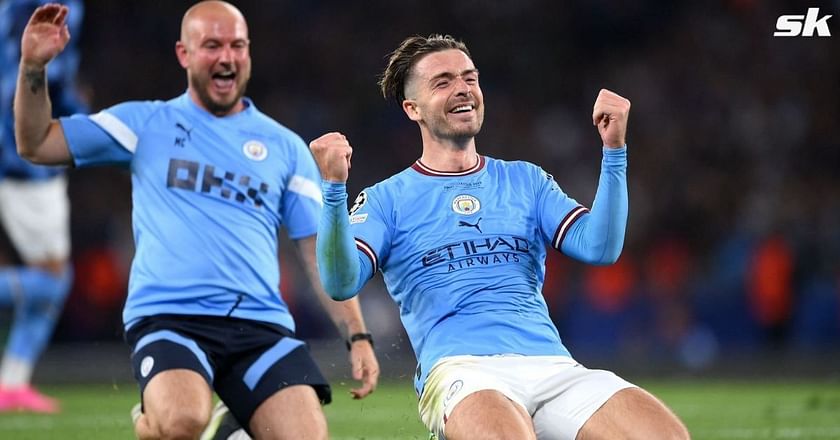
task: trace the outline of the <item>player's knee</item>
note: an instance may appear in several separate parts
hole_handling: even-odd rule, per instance
[[[59,273],[50,273],[53,279],[52,288],[54,291],[53,297],[53,301],[57,302],[62,306],[71,289],[74,277],[74,272],[72,268],[69,264],[66,264],[63,271]]]
[[[209,421],[209,415],[201,413],[195,410],[183,409],[165,415],[158,420],[149,420],[157,434],[157,438],[164,440],[191,440],[198,439],[205,427]]]

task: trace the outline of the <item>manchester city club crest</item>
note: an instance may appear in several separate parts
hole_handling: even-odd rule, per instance
[[[452,207],[453,211],[459,214],[464,215],[470,215],[474,214],[480,210],[480,201],[476,197],[469,195],[459,195],[454,198],[452,203]]]
[[[146,356],[141,362],[141,376],[145,378],[149,375],[154,365],[154,358],[150,356]]]
[[[242,148],[245,156],[252,160],[257,161],[261,161],[265,159],[268,155],[268,151],[266,147],[262,142],[255,140],[251,140],[244,143]]]

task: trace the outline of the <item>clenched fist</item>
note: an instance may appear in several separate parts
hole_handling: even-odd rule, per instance
[[[597,126],[600,135],[604,146],[612,148],[618,148],[626,145],[626,133],[629,114],[631,105],[630,101],[615,93],[605,89],[601,89],[595,102],[592,115],[593,125]]]
[[[347,181],[351,164],[352,148],[347,139],[343,134],[336,132],[332,132],[323,135],[310,143],[310,147],[321,173],[322,179],[329,182],[343,183]]]
[[[53,3],[36,8],[24,30],[21,39],[21,64],[30,68],[41,69],[64,49],[70,38],[69,32],[66,20],[69,11],[66,6]]]

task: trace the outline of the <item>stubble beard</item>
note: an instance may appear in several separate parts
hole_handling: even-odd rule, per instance
[[[477,111],[475,123],[467,125],[453,126],[444,116],[443,120],[438,121],[438,128],[435,132],[437,137],[444,139],[449,139],[454,141],[456,145],[463,145],[465,149],[469,141],[478,135],[482,127],[484,118],[483,109]]]
[[[208,77],[203,77],[195,73],[191,77],[191,81],[197,94],[199,99],[204,107],[211,113],[217,116],[223,116],[229,114],[232,109],[237,105],[244,96],[249,78],[247,78],[240,84],[236,83],[236,92],[230,101],[223,101],[215,100],[209,92],[211,85],[212,79]]]

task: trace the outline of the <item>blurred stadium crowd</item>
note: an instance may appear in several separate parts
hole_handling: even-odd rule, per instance
[[[741,0],[689,3],[597,1],[582,2],[477,0],[327,1],[234,1],[250,20],[254,72],[248,94],[261,109],[310,140],[327,131],[342,130],[355,146],[350,194],[408,166],[421,152],[418,131],[395,104],[383,102],[375,83],[388,51],[409,34],[449,33],[467,42],[479,70],[487,107],[484,129],[478,139],[479,152],[501,159],[533,161],[554,175],[563,190],[585,205],[594,197],[600,155],[597,134],[590,121],[591,106],[601,86],[618,92],[632,100],[629,134],[630,221],[624,253],[617,265],[601,268],[584,267],[553,253],[544,292],[563,338],[573,353],[594,358],[628,354],[672,360],[700,369],[724,353],[775,350],[815,353],[838,350],[840,339],[840,154],[838,130],[840,90],[839,23],[830,20],[831,38],[773,38],[777,16],[806,12],[798,2]],[[118,340],[121,336],[120,315],[132,250],[130,224],[130,179],[124,170],[106,169],[69,174],[76,281],[55,341]],[[190,1],[88,1],[83,35],[81,78],[94,110],[128,99],[169,99],[187,88],[174,54],[180,18]],[[288,254],[284,260],[283,291],[297,313],[300,335],[313,338],[335,336]],[[399,338],[396,310],[378,283],[362,295],[369,322],[380,339]],[[837,12],[839,3],[823,6],[823,13]]]

